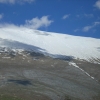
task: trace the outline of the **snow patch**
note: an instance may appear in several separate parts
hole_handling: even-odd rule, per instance
[[[80,67],[76,65],[77,64],[73,62],[69,62],[70,67],[71,65],[77,68],[83,72],[88,76],[93,79],[96,79],[93,77],[88,73],[82,69]]]

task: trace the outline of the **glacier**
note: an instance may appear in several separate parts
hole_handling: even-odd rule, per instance
[[[20,45],[20,49],[32,49],[38,52],[40,52],[44,54],[56,56],[58,55],[71,56],[75,58],[76,59],[81,59],[89,61],[95,60],[99,60],[100,58],[100,39],[99,39],[88,37],[75,36],[66,34],[51,32],[41,31],[28,28],[24,27],[0,27],[0,47],[5,47],[7,46],[13,48],[13,47],[16,48]]]

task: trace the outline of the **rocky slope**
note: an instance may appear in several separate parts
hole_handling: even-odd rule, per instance
[[[0,48],[0,90],[1,98],[5,98],[5,96],[15,98],[19,100],[99,100],[100,98],[100,75],[99,71],[100,69],[100,65],[95,63],[91,63],[84,60],[69,59],[53,58],[46,56],[42,54],[31,51],[26,51],[16,50],[16,53],[15,51],[10,49],[11,48]]]
[[[5,28],[0,27],[0,100],[3,100],[7,98],[7,100],[100,100],[100,39],[89,38],[85,37],[73,36],[65,34],[62,34],[46,32],[39,31],[26,28],[20,28],[14,27],[13,29],[9,27],[5,27]]]

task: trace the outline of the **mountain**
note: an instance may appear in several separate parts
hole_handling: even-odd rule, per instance
[[[54,57],[72,57],[76,59],[83,59],[89,61],[94,61],[100,59],[100,39],[98,39],[87,37],[74,36],[66,34],[57,33],[49,32],[40,31],[26,28],[18,28],[14,29],[6,27],[0,29],[0,45],[3,47],[8,47],[16,49],[20,49],[33,50],[37,52],[44,53],[42,54],[48,55]]]
[[[100,39],[93,38],[89,37],[74,36],[66,34],[59,33],[47,32],[37,30],[29,29],[24,27],[18,28],[20,27],[12,27],[14,28],[7,27],[4,27],[0,28],[0,100],[3,100],[7,98],[10,100],[100,100]]]

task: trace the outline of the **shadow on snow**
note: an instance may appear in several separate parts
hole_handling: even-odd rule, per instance
[[[10,56],[11,55],[12,57],[13,53],[12,55],[13,52],[10,50],[12,49],[22,49],[26,51],[28,53],[30,53],[30,56],[35,57],[40,57],[49,56],[54,58],[57,59],[69,61],[73,60],[75,58],[72,56],[63,55],[55,54],[51,54],[46,51],[46,50],[36,46],[30,45],[15,41],[3,39],[0,39],[0,45],[3,45],[3,49],[1,48],[0,47],[0,52],[3,50],[3,51],[8,52],[10,51],[11,52]]]

